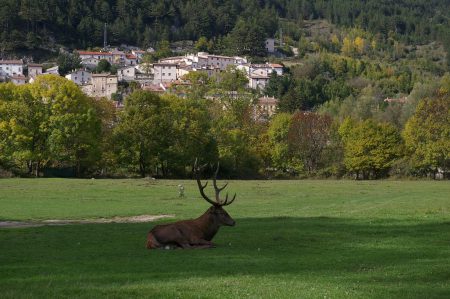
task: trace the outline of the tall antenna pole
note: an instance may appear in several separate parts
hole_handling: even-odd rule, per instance
[[[283,46],[283,36],[281,35],[283,35],[282,31],[282,27],[280,25],[280,46]]]
[[[104,49],[108,48],[107,47],[107,23],[105,23],[104,26]]]

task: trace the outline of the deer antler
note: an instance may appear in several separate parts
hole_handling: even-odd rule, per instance
[[[215,174],[213,178],[213,185],[215,190],[216,200],[220,205],[221,206],[225,206],[230,204],[234,201],[236,197],[236,192],[234,195],[232,200],[228,203],[228,193],[227,191],[225,201],[221,202],[219,195],[220,192],[227,187],[228,183],[225,183],[224,187],[218,188],[216,180],[217,179],[217,175],[219,171],[220,165],[219,161],[217,164],[217,170],[216,168]]]
[[[204,194],[204,190],[208,184],[208,182],[207,182],[203,185],[200,180],[199,171],[205,168],[207,164],[204,165],[200,167],[197,166],[197,159],[196,159],[194,164],[193,171],[194,174],[200,191],[200,193],[205,200],[215,206],[225,206],[230,204],[234,201],[236,197],[236,192],[230,202],[228,202],[228,193],[227,193],[224,201],[220,201],[220,192],[227,187],[228,183],[226,183],[223,187],[219,188],[216,181],[219,170],[220,165],[218,162],[217,167],[217,168],[213,177],[213,186],[215,190],[215,197],[216,201],[215,202],[207,197],[205,193]]]
[[[203,185],[200,180],[199,170],[201,170],[205,168],[207,164],[204,165],[200,167],[198,167],[197,162],[198,162],[197,158],[196,158],[193,169],[193,173],[196,179],[198,187],[199,187],[200,193],[204,199],[208,202],[213,205],[217,205],[217,203],[208,198],[204,192],[204,190],[208,184],[208,182],[207,182]]]

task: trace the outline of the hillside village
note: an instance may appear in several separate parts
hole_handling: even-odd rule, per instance
[[[105,97],[111,100],[119,91],[119,83],[136,82],[141,89],[157,93],[168,93],[179,85],[188,86],[192,84],[184,78],[188,73],[201,71],[211,77],[232,67],[243,72],[248,80],[248,88],[263,92],[271,74],[283,75],[283,65],[271,63],[251,64],[246,57],[217,55],[201,52],[164,58],[154,63],[144,63],[144,55],[153,49],[145,51],[137,48],[125,51],[115,48],[105,51],[96,51],[74,50],[81,60],[81,68],[69,72],[65,77],[79,86],[86,95],[98,98]],[[11,82],[16,85],[21,85],[33,82],[37,76],[48,74],[59,74],[58,65],[44,70],[42,64],[27,63],[22,60],[0,60],[0,82]],[[258,101],[255,108],[264,111],[271,116],[276,111],[277,99],[263,96]],[[117,74],[107,73],[94,73],[102,59],[117,68]],[[270,53],[274,53],[274,39],[266,39],[266,50]],[[116,102],[116,107],[123,107],[123,102]]]

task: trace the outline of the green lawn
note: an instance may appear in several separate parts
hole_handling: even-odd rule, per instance
[[[214,240],[219,247],[209,250],[145,250],[145,237],[153,223],[127,224],[93,224],[0,229],[0,298],[7,298],[229,298],[450,298],[450,183],[426,181],[310,181],[231,181],[227,190],[238,193],[237,200],[226,210],[236,219],[236,226],[222,228]],[[109,180],[0,179],[0,220],[76,219],[149,214],[174,214],[178,219],[198,217],[208,206],[199,196],[193,181]],[[186,187],[186,199],[178,199],[177,186],[180,182]]]

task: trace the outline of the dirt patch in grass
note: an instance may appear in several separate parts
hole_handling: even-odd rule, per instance
[[[49,225],[59,225],[82,224],[105,223],[139,223],[156,221],[165,218],[173,218],[175,215],[141,215],[137,216],[123,217],[103,218],[87,219],[76,220],[60,219],[56,219],[37,221],[0,221],[0,228],[10,228],[33,227]]]

